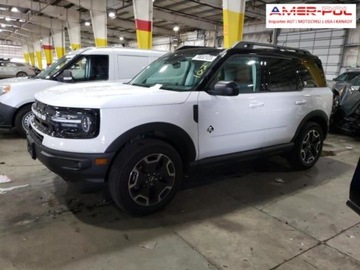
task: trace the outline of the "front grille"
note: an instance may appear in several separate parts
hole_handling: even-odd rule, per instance
[[[32,106],[32,110],[34,115],[33,122],[34,125],[37,129],[46,134],[51,135],[54,131],[52,126],[50,122],[51,116],[55,115],[55,110],[51,107],[45,104],[38,101],[36,101]]]

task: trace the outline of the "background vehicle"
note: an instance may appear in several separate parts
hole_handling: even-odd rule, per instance
[[[337,77],[333,79],[334,80],[328,82],[328,86],[331,88],[335,87],[336,88],[342,87],[341,86],[341,84],[344,83],[348,82],[353,79],[357,76],[360,75],[360,70],[354,70],[352,71],[348,71],[341,74]]]
[[[15,77],[21,77],[34,76],[35,74],[35,68],[28,64],[24,63],[19,63],[7,61],[0,61],[0,79]]]
[[[108,47],[103,48],[85,48],[70,53],[66,55],[35,77],[16,79],[9,79],[0,81],[0,128],[10,128],[15,127],[18,132],[25,137],[26,131],[29,125],[29,120],[31,116],[31,105],[34,101],[34,94],[39,91],[50,87],[64,83],[92,82],[101,80],[125,82],[129,80],[150,63],[167,52],[161,51]]]
[[[177,50],[156,60],[127,84],[80,84],[69,86],[60,86],[36,93],[36,100],[32,108],[34,114],[28,134],[28,149],[32,158],[37,158],[51,170],[70,182],[87,185],[107,185],[112,198],[119,207],[133,214],[147,214],[161,209],[174,197],[188,168],[193,165],[214,163],[282,153],[296,169],[306,169],[314,166],[320,156],[324,140],[327,134],[332,102],[332,91],[327,87],[320,59],[304,50],[266,44],[241,42],[232,48],[225,50],[203,47]]]
[[[333,107],[330,122],[330,126],[332,131],[344,131],[351,134],[356,135],[360,134],[360,75],[347,82],[339,83],[332,89],[334,96],[333,103]]]

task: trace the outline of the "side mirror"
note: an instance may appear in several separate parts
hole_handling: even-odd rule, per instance
[[[236,82],[232,81],[219,81],[214,85],[214,89],[213,89],[207,92],[211,95],[228,96],[236,96],[238,95],[240,91],[239,87]]]
[[[72,82],[73,80],[73,78],[71,70],[66,69],[66,71],[65,69],[59,77],[60,80],[64,82]]]

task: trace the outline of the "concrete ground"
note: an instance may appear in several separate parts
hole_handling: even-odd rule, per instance
[[[67,184],[37,161],[32,161],[26,151],[26,142],[14,133],[0,130],[0,179],[9,178],[12,182],[0,184],[0,269],[8,270],[17,269],[167,269],[199,270],[206,269],[360,269],[360,217],[345,205],[348,195],[349,186],[360,152],[360,140],[344,136],[330,135],[326,141],[323,154],[316,166],[307,171],[294,172],[279,158],[274,158],[226,166],[206,168],[192,172],[183,189],[164,211],[145,217],[131,217],[111,205],[103,205],[99,203],[97,194],[81,195],[74,192]]]

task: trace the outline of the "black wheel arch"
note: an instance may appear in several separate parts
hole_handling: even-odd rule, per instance
[[[324,139],[324,141],[326,137],[329,129],[329,119],[325,112],[320,110],[315,110],[306,115],[300,123],[296,131],[294,136],[291,141],[294,142],[305,125],[309,122],[314,122],[320,125],[321,128],[323,133]]]
[[[186,170],[189,163],[195,160],[196,154],[196,149],[193,141],[188,133],[183,129],[173,124],[161,122],[152,122],[154,123],[149,123],[138,126],[131,129],[122,134],[109,145],[105,152],[105,153],[109,153],[114,152],[118,154],[124,147],[126,144],[136,140],[147,138],[151,138],[163,140],[173,146],[179,153],[183,161],[184,169]]]

